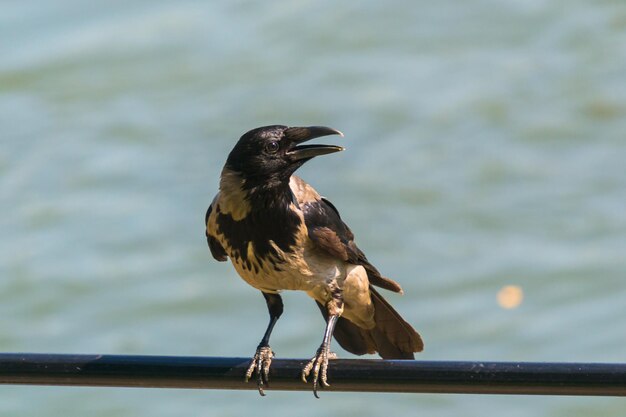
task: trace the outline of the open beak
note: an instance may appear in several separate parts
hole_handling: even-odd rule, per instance
[[[338,130],[327,127],[319,126],[312,126],[310,127],[292,127],[285,129],[284,134],[285,139],[291,141],[294,145],[287,151],[287,155],[291,157],[295,161],[312,158],[318,156],[343,151],[345,148],[333,145],[320,145],[316,144],[306,145],[297,145],[299,144],[319,137],[331,135],[338,135],[344,137],[343,133]]]

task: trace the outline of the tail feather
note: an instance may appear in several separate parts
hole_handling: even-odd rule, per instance
[[[414,359],[414,352],[419,352],[423,350],[423,343],[420,336],[393,308],[379,293],[370,286],[371,297],[375,310],[374,317],[376,325],[371,329],[365,329],[359,327],[342,316],[337,320],[334,333],[334,337],[341,346],[347,351],[357,355],[362,355],[366,353],[377,353],[384,359]],[[324,305],[316,302],[326,321],[328,318],[328,314]]]
[[[385,359],[414,359],[413,352],[422,352],[424,345],[420,336],[393,308],[375,289],[370,286],[370,292],[375,311],[374,315],[376,327],[370,332],[376,343],[380,355]]]

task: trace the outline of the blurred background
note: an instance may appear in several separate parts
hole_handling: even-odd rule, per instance
[[[626,318],[626,4],[621,0],[585,1],[530,0],[297,2],[197,1],[20,2],[8,0],[0,5],[0,351],[27,352],[251,356],[267,324],[264,298],[237,276],[230,264],[214,262],[205,244],[203,216],[217,189],[218,176],[230,148],[244,131],[266,124],[327,125],[344,131],[346,152],[310,162],[298,173],[333,201],[356,234],[357,241],[379,269],[402,284],[407,295],[387,297],[423,335],[427,349],[418,358],[432,360],[577,361],[626,361],[624,325]],[[173,416],[177,415],[378,416],[388,412],[437,416],[504,414],[508,416],[623,416],[626,408],[622,400],[590,398],[322,393],[320,402],[310,393],[271,392],[262,400],[256,392],[28,387],[0,387],[0,414],[28,416]],[[324,322],[313,302],[301,293],[285,293],[285,313],[273,334],[272,346],[279,357],[311,357],[321,340]]]

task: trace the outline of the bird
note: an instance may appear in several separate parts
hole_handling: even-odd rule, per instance
[[[206,238],[212,256],[218,261],[230,261],[241,278],[262,293],[267,305],[270,321],[245,374],[246,383],[254,375],[259,393],[265,395],[264,388],[269,386],[269,373],[274,353],[269,344],[271,333],[283,312],[281,293],[286,290],[304,291],[316,302],[326,322],[322,343],[301,372],[301,378],[306,384],[310,376],[315,397],[319,398],[318,388],[329,386],[328,379],[329,360],[335,357],[330,348],[332,337],[347,351],[357,355],[378,353],[383,359],[414,359],[414,353],[424,350],[422,338],[381,295],[375,287],[403,294],[402,287],[398,283],[382,275],[357,246],[352,232],[342,219],[336,207],[294,172],[313,157],[336,153],[345,149],[337,145],[303,144],[310,140],[330,135],[345,136],[338,130],[323,126],[295,127],[272,125],[250,130],[239,139],[228,156],[220,176],[218,192],[205,214]]]

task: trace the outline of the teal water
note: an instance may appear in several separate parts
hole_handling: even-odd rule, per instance
[[[626,3],[620,0],[591,1],[345,2],[154,1],[60,2],[2,2],[0,22],[0,351],[251,356],[267,322],[263,297],[237,277],[231,266],[214,262],[206,249],[202,220],[216,189],[219,171],[234,141],[248,129],[265,124],[328,125],[344,131],[346,152],[313,161],[299,173],[333,201],[356,234],[358,243],[380,270],[402,283],[406,295],[387,297],[423,335],[427,346],[420,358],[431,360],[626,361],[626,168]],[[397,415],[624,416],[624,400],[591,398],[323,393],[319,402],[309,393],[270,392],[265,399],[251,392],[31,387],[0,387],[0,415],[61,416],[295,415],[379,416],[390,411]],[[280,357],[311,357],[322,338],[323,322],[314,303],[298,292],[284,296],[286,312],[273,335],[272,346]],[[496,303],[496,294],[505,284],[522,287],[525,299],[517,309],[505,310]]]

